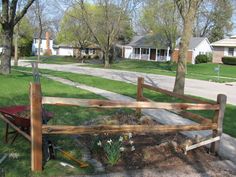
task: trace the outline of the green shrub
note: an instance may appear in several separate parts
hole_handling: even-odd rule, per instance
[[[232,65],[236,65],[236,57],[222,57],[222,60],[223,64]]]
[[[208,56],[203,54],[199,54],[201,55],[196,56],[195,63],[198,64],[202,63],[206,63],[210,60]]]

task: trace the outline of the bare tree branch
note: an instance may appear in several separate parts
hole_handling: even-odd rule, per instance
[[[20,13],[15,17],[14,24],[15,25],[18,23],[25,14],[29,8],[33,3],[35,0],[28,0],[27,4],[26,4]]]

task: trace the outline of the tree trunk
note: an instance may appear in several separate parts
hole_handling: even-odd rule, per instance
[[[175,93],[184,94],[185,82],[186,68],[187,70],[186,66],[188,54],[188,48],[190,39],[192,35],[192,31],[193,21],[192,23],[190,19],[186,20],[185,20],[183,32],[182,37],[180,44],[178,59],[178,64],[176,72],[176,77],[175,81],[174,90]]]
[[[109,68],[110,67],[109,56],[109,51],[105,51],[104,54],[104,66],[105,68]]]
[[[14,50],[14,66],[18,66],[18,32],[15,37]]]
[[[42,42],[41,38],[41,34],[40,32],[40,36],[38,40],[39,40],[38,43],[38,52],[37,61],[40,62],[41,50],[41,40]]]
[[[11,72],[11,62],[12,46],[13,32],[10,27],[5,27],[5,30],[3,27],[3,51],[1,61],[1,73],[5,75],[10,74]]]

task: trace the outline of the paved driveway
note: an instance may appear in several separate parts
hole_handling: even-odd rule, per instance
[[[175,78],[170,76],[165,76],[153,74],[145,74],[137,72],[124,71],[108,69],[91,68],[87,67],[82,67],[78,65],[68,65],[48,64],[39,64],[39,67],[43,69],[48,69],[52,70],[69,72],[74,73],[84,74],[96,76],[109,79],[127,82],[128,83],[132,83],[136,84],[137,80],[137,77],[144,77],[146,82],[153,85],[158,86],[165,89],[172,90],[174,85]],[[231,104],[236,105],[236,84],[231,85],[227,85],[222,83],[217,83],[211,82],[192,79],[186,79],[185,93],[188,94],[197,96],[207,98],[215,101],[218,93],[226,94],[228,98],[227,103]],[[24,66],[27,64],[21,60],[18,65]]]

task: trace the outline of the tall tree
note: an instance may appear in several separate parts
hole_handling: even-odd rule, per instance
[[[225,34],[232,30],[233,24],[231,20],[233,12],[233,6],[231,2],[231,0],[218,0],[213,3],[215,4],[214,9],[212,16],[212,20],[214,24],[214,25],[209,36],[209,40],[212,42],[214,42],[216,41],[224,38]]]
[[[103,53],[104,57],[104,61],[105,67],[109,67],[110,65],[110,60],[112,55],[113,47],[121,35],[121,33],[124,29],[128,27],[130,28],[131,26],[129,16],[129,11],[131,6],[134,1],[126,0],[96,0],[94,4],[95,4],[95,8],[93,12],[89,11],[84,2],[84,0],[80,0],[79,3],[82,12],[83,18],[84,21],[90,31],[91,34],[96,42],[100,47]]]
[[[39,0],[36,0],[35,6],[34,9],[36,17],[38,24],[38,47],[37,58],[38,62],[40,62],[41,50],[42,35],[43,31],[42,17],[43,9],[44,9],[43,4],[40,4]]]
[[[192,35],[194,20],[195,22],[196,12],[197,12],[202,1],[203,0],[174,0],[175,3],[178,9],[183,21],[183,29],[181,37],[179,52],[178,59],[178,63],[176,73],[176,77],[175,81],[174,90],[175,93],[184,94],[185,83],[186,67],[188,48],[190,39]]]
[[[159,34],[159,36],[164,36],[163,42],[164,41],[166,41],[167,45],[170,47],[170,51],[175,48],[176,40],[177,38],[180,34],[180,29],[181,23],[180,25],[181,18],[175,5],[172,0],[158,0],[160,1],[152,0],[147,0],[145,3],[144,7],[142,12],[140,21],[145,31],[146,32],[150,33]]]
[[[15,25],[19,22],[26,13],[28,9],[32,4],[34,1],[35,0],[31,0],[23,1],[24,4],[22,9],[17,15],[16,12],[18,0],[11,0],[13,1],[7,0],[2,0],[1,5],[1,10],[0,23],[2,28],[3,38],[3,52],[1,60],[1,67],[0,69],[2,74],[9,74],[11,71],[11,59],[12,49],[13,33]]]
[[[33,29],[27,17],[28,16],[24,16],[16,26],[14,32],[14,45],[15,51],[14,49],[15,54],[14,65],[18,65],[18,60],[19,56],[29,56],[31,52],[32,43]]]
[[[73,7],[69,9],[65,12],[64,16],[61,21],[60,24],[59,32],[57,34],[57,41],[60,43],[72,44],[74,47],[82,49],[86,48],[93,40],[90,31],[85,23],[83,19],[82,12],[77,9],[80,7],[77,7],[73,6]],[[81,57],[81,54],[78,49],[78,52],[76,56],[79,58]],[[89,8],[93,8],[91,5],[90,7],[86,7]],[[93,9],[89,10],[87,11],[92,11]]]
[[[221,39],[232,30],[232,23],[233,5],[232,0],[204,0],[204,3],[202,3],[197,14],[196,21],[194,28],[194,36],[204,37],[208,37],[211,43],[218,40]]]

